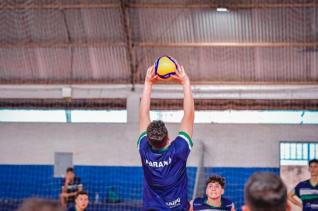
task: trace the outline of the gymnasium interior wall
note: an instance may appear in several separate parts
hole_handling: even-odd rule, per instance
[[[73,162],[77,175],[81,177],[83,183],[93,199],[98,192],[101,199],[106,199],[110,188],[115,189],[122,199],[132,200],[141,200],[143,176],[141,164],[136,146],[138,134],[137,122],[129,122],[125,124],[121,123],[112,124],[60,123],[0,123],[0,164],[0,186],[4,188],[0,193],[0,198],[19,199],[32,196],[48,197],[57,199],[61,185],[61,178],[54,178],[54,152],[73,152]],[[233,200],[237,206],[241,206],[243,202],[243,190],[244,184],[249,176],[256,171],[271,171],[279,174],[279,141],[318,141],[318,125],[274,125],[266,124],[262,125],[250,124],[195,124],[193,137],[194,147],[188,160],[189,198],[192,197],[197,168],[200,167],[200,159],[203,159],[205,176],[216,173],[225,177],[227,182],[225,196]],[[176,136],[179,124],[167,124],[171,139]]]

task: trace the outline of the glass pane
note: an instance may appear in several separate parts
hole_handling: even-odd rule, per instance
[[[306,144],[303,144],[303,158],[307,160],[308,160],[308,152],[309,154],[308,150],[308,146],[310,145]]]
[[[303,157],[302,155],[303,155],[302,151],[303,152],[302,148],[302,144],[297,144],[296,147],[296,159],[300,160],[304,158]]]
[[[243,124],[241,123],[250,124],[312,124],[318,124],[318,112],[314,111],[310,113],[310,118],[304,120],[301,115],[304,111],[239,111],[235,110],[215,111],[203,111],[195,111],[195,123],[232,123]],[[180,122],[182,117],[183,111],[181,110],[163,110],[159,111],[150,111],[151,119],[159,119],[163,121],[168,122],[176,123]],[[306,111],[305,114],[309,112]]]
[[[313,159],[315,156],[315,144],[310,144],[310,159]]]
[[[304,124],[317,124],[318,122],[318,112],[316,111],[306,111],[303,117],[303,120]]]
[[[66,120],[65,111],[63,110],[22,110],[2,109],[4,110],[0,110],[0,122],[64,122],[65,124]]]
[[[290,158],[292,159],[296,159],[296,144],[292,143],[291,145],[290,143]]]
[[[281,160],[286,158],[285,151],[285,146],[286,144],[285,143],[281,143],[280,146],[280,158]]]
[[[96,111],[86,110],[72,110],[72,122],[86,122],[105,123],[126,123],[127,121],[127,110],[109,110],[105,111],[101,110]]]

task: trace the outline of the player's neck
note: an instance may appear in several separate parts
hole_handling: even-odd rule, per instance
[[[77,211],[85,211],[77,206],[75,206],[76,210]]]
[[[152,146],[152,150],[153,149],[157,151],[162,152],[166,150],[169,146],[169,143],[167,143],[164,147],[160,148],[156,148]]]
[[[314,186],[316,186],[318,183],[318,176],[311,176],[310,181],[310,183]]]
[[[210,198],[208,198],[207,201],[208,204],[214,207],[221,207],[221,198],[214,199]]]
[[[170,143],[169,139],[166,144],[165,146],[164,144],[164,146],[160,148],[155,148],[157,147],[152,146],[152,150],[153,149],[157,151],[163,152],[164,151],[169,147]]]

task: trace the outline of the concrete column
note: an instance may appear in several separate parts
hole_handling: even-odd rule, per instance
[[[127,98],[127,123],[136,123],[136,125],[139,121],[139,110],[140,96],[139,92],[130,92],[130,93]]]

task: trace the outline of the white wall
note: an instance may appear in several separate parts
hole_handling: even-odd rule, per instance
[[[54,152],[58,151],[63,152],[74,152],[74,164],[79,165],[105,165],[128,166],[138,166],[141,164],[136,147],[137,131],[137,123],[121,124],[69,124],[47,123],[0,123],[0,164],[54,164]],[[189,166],[196,166],[202,153],[198,143],[202,142],[205,147],[205,166],[233,167],[279,167],[279,141],[318,141],[318,125],[244,125],[196,124],[194,131],[194,147],[188,162]],[[179,125],[175,124],[168,124],[168,128],[171,133],[171,137],[175,136],[178,130]]]

